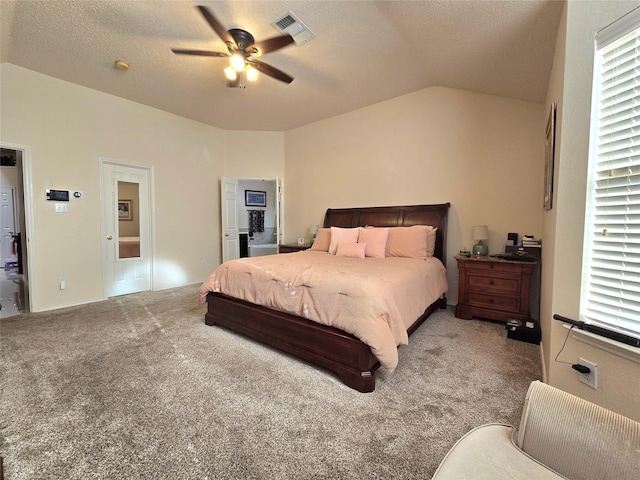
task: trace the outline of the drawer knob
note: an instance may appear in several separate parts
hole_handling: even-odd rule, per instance
[[[494,303],[494,299],[493,298],[489,298],[489,303],[492,304]]]
[[[492,279],[490,279],[489,283],[490,285],[494,285],[494,280]]]

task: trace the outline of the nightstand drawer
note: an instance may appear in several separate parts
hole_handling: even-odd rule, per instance
[[[486,273],[492,275],[495,273],[508,273],[520,275],[521,268],[521,264],[502,262],[480,261],[472,261],[466,264],[466,268],[468,272],[472,272],[478,274]]]
[[[466,300],[466,305],[473,307],[483,308],[516,314],[520,312],[521,305],[519,296],[510,296],[490,295],[472,292],[468,292]]]
[[[513,276],[500,276],[496,275],[492,276],[487,276],[479,274],[473,271],[469,271],[467,274],[467,285],[469,289],[480,288],[484,290],[489,289],[493,289],[507,292],[518,293],[520,290],[520,276],[515,277]]]

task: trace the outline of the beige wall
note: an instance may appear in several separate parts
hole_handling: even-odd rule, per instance
[[[542,251],[541,292],[540,319],[542,331],[542,339],[541,343],[544,380],[548,381],[550,359],[549,357],[553,324],[550,298],[553,291],[555,251],[556,247],[556,220],[559,209],[558,200],[558,187],[560,179],[560,154],[562,146],[563,132],[562,128],[564,107],[563,101],[566,24],[566,5],[558,29],[553,65],[550,77],[545,107],[547,116],[552,103],[556,103],[556,118],[554,172],[554,183],[552,205],[552,209],[543,213],[543,234],[545,242],[545,247]]]
[[[457,268],[453,257],[462,247],[472,247],[472,225],[487,224],[490,231],[489,247],[492,253],[501,252],[508,233],[542,235],[542,185],[544,158],[544,131],[546,119],[543,105],[435,86],[320,122],[286,132],[286,144],[287,242],[294,242],[301,236],[309,237],[309,225],[322,223],[325,209],[335,207],[442,203],[451,202],[448,243],[449,301],[455,304],[457,299]]]
[[[0,186],[7,188],[17,188],[18,184],[17,166],[2,166],[0,169]]]
[[[232,131],[225,131],[225,176],[249,179],[265,179],[284,178],[284,132]]]
[[[201,282],[220,261],[220,177],[225,175],[275,178],[283,173],[283,133],[229,132],[8,64],[1,64],[1,143],[28,147],[31,155],[34,231],[30,233],[31,294],[34,311],[103,300],[99,158],[153,167],[155,247],[154,290]],[[68,214],[54,213],[52,202],[45,202],[46,188],[65,189],[84,192],[82,199],[71,199]],[[58,277],[66,278],[66,290],[58,289]]]
[[[554,248],[543,249],[543,262],[544,266],[542,300],[544,356],[549,383],[637,420],[640,420],[640,364],[622,358],[595,347],[587,345],[570,337],[558,360],[576,362],[581,357],[598,365],[598,389],[594,390],[578,381],[578,374],[569,366],[554,361],[568,333],[559,322],[550,319],[554,312],[577,320],[579,313],[580,291],[584,229],[584,216],[590,125],[592,77],[595,33],[639,5],[639,2],[581,1],[570,1],[565,8],[565,17],[561,22],[547,102],[558,101],[558,144],[556,150],[556,201],[553,210],[544,215],[543,236]]]

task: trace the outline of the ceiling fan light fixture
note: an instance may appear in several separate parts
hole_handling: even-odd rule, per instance
[[[221,40],[227,45],[228,53],[207,50],[179,49],[172,48],[173,53],[179,55],[192,55],[204,57],[224,57],[229,59],[229,65],[224,70],[225,77],[229,80],[228,87],[245,88],[244,80],[255,81],[259,72],[276,80],[289,84],[295,79],[291,76],[268,64],[253,57],[275,51],[294,43],[295,39],[289,34],[269,38],[260,42],[256,42],[252,34],[245,30],[234,28],[226,30],[212,12],[205,6],[196,6],[204,19]]]
[[[229,66],[224,69],[224,72],[227,79],[231,81],[235,81],[237,78],[237,73],[235,69],[230,66]]]
[[[248,64],[245,70],[247,80],[252,82],[257,80],[258,76],[258,70],[249,65]]]
[[[244,56],[240,54],[236,53],[236,54],[232,55],[230,59],[230,64],[233,69],[237,72],[242,72],[245,68],[246,62]]]

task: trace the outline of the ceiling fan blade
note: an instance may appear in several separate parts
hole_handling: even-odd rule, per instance
[[[207,7],[203,6],[197,6],[201,13],[212,28],[216,33],[225,43],[230,44],[237,48],[236,42],[233,38],[228,32],[210,11]]]
[[[289,84],[295,79],[278,69],[270,65],[255,59],[252,59],[248,61],[254,68],[263,73],[276,79]]]
[[[220,52],[208,51],[199,50],[183,49],[171,49],[176,54],[193,55],[197,56],[220,57],[228,57],[230,54]]]
[[[262,55],[282,48],[294,42],[293,36],[289,35],[283,35],[281,36],[273,37],[253,44],[249,46],[244,51],[249,54],[253,54]],[[258,51],[256,53],[254,49]]]

